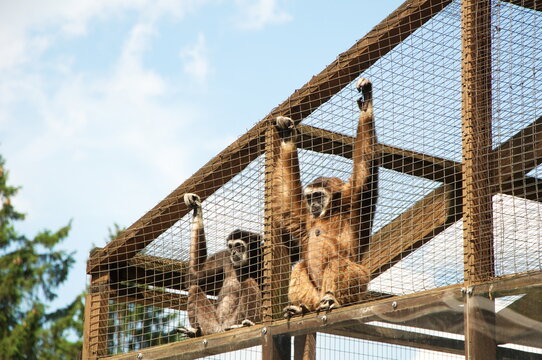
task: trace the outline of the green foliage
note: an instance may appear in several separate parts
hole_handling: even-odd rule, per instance
[[[49,312],[46,304],[57,297],[57,289],[67,278],[70,269],[74,262],[73,254],[57,248],[60,243],[68,237],[71,223],[55,231],[43,230],[33,237],[29,237],[18,232],[15,227],[16,223],[25,220],[25,215],[17,211],[10,201],[20,189],[8,184],[8,172],[4,170],[5,161],[0,155],[0,360],[43,360],[77,359],[81,353],[82,344],[85,292],[65,307]],[[108,345],[111,353],[126,352],[177,340],[178,336],[175,331],[175,324],[179,313],[149,306],[110,302],[109,332]],[[109,239],[114,239],[124,230],[116,224],[109,231]]]
[[[110,313],[108,335],[109,333],[108,346],[110,354],[123,353],[143,349],[148,347],[167,343],[178,340],[180,338],[176,331],[176,325],[179,314],[175,311],[168,311],[158,307],[147,306],[131,303],[120,303],[115,305],[110,305]]]
[[[81,346],[80,342],[82,322],[82,298],[78,297],[73,303],[52,313],[47,313],[47,308],[43,301],[50,301],[56,298],[56,290],[67,278],[69,270],[74,262],[73,254],[56,248],[68,235],[71,227],[70,223],[56,231],[44,230],[32,238],[18,233],[15,227],[16,222],[24,220],[25,215],[16,211],[11,202],[20,188],[8,185],[8,172],[4,170],[5,160],[0,155],[0,200],[1,204],[0,215],[0,360],[23,359],[61,359],[76,358]],[[69,341],[70,336],[75,341]]]
[[[173,310],[167,310],[159,307],[147,306],[134,303],[117,303],[111,302],[109,309],[108,338],[108,350],[110,354],[124,353],[142,349],[152,346],[169,343],[180,339],[180,335],[175,331],[178,323],[180,312]],[[110,240],[115,239],[124,229],[114,223],[114,228],[109,230],[109,236]],[[145,288],[145,286],[130,283],[129,286],[139,286]]]
[[[84,316],[84,301],[86,293],[78,295],[74,301],[63,308],[58,309],[46,316],[48,326],[40,332],[41,351],[40,355],[40,359],[56,360],[57,359],[76,359],[78,358],[82,348],[83,324]]]

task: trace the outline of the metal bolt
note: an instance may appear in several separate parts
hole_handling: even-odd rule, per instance
[[[467,294],[470,296],[472,296],[473,292],[473,288],[471,287],[470,286],[467,290]]]
[[[393,302],[392,303],[392,307],[393,309],[397,308],[397,302],[395,301]]]
[[[324,324],[327,323],[327,316],[325,315],[323,315],[321,319],[322,319],[322,321]]]
[[[267,332],[267,328],[265,327],[261,329],[261,332],[264,336]]]
[[[208,344],[208,340],[206,339],[205,338],[202,342],[203,346],[207,346]]]
[[[461,288],[461,293],[464,295],[466,292],[466,288],[464,287]]]
[[[143,359],[143,354],[142,353],[138,353],[137,358],[139,360]]]

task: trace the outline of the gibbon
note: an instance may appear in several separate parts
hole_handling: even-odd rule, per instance
[[[291,274],[288,294],[290,305],[284,309],[286,318],[309,311],[326,311],[362,300],[370,279],[368,269],[360,264],[368,245],[377,199],[378,164],[375,152],[376,137],[373,120],[372,85],[368,79],[359,79],[356,86],[363,96],[357,101],[360,111],[356,138],[353,149],[353,174],[347,183],[338,178],[319,177],[302,190],[297,149],[297,133],[294,120],[281,116],[276,118],[275,123],[281,142],[273,174],[273,192],[272,203],[275,209],[273,223],[280,235],[293,248],[300,246],[300,261],[294,265]]]
[[[261,321],[261,293],[258,283],[261,278],[262,253],[261,248],[261,235],[242,230],[234,230],[227,238],[227,249],[216,253],[208,257],[203,222],[202,210],[200,196],[188,192],[184,197],[185,204],[194,211],[191,226],[191,239],[188,280],[189,285],[187,309],[190,326],[180,327],[179,331],[187,336],[192,337],[211,334],[243,326],[250,326],[257,322]],[[206,295],[215,293],[218,289],[218,297],[215,304]]]

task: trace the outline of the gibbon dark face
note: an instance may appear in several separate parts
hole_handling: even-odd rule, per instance
[[[237,268],[247,264],[248,260],[248,244],[244,240],[240,239],[236,239],[232,240],[228,240],[227,245],[230,253],[230,257],[233,267]]]
[[[310,212],[313,217],[317,218],[325,215],[328,207],[330,197],[328,191],[322,188],[314,188],[310,187],[310,188],[305,189],[305,199]]]
[[[236,229],[230,233],[226,240],[227,246],[227,250],[230,256],[230,260],[235,269],[249,265],[252,257],[260,257],[261,237],[257,234],[244,230]]]
[[[304,193],[305,200],[310,214],[315,218],[328,216],[332,211],[332,205],[333,199],[340,198],[341,194],[340,192],[343,188],[344,182],[337,178],[320,177],[316,179],[305,188]]]

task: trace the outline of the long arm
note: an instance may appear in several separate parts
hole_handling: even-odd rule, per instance
[[[208,256],[203,221],[201,201],[198,195],[192,193],[188,193],[184,195],[185,204],[193,210],[193,215],[191,225],[190,256],[189,261],[189,285],[200,285],[207,294],[216,295],[222,286],[223,281],[226,276],[235,276],[229,257],[229,253],[226,249]]]
[[[351,216],[351,222],[357,243],[355,244],[354,255],[354,260],[359,263],[367,250],[372,227],[378,193],[378,160],[375,149],[377,141],[374,124],[373,111],[373,104],[372,85],[370,81],[362,78],[356,84],[357,89],[361,92],[363,97],[357,101],[360,111],[357,133],[354,145],[353,156],[353,172],[349,187],[349,196],[352,203]]]
[[[202,270],[207,258],[207,250],[203,222],[201,201],[199,196],[191,193],[184,194],[184,200],[186,205],[193,210],[193,215],[191,225],[191,235],[190,252],[189,267],[191,275],[196,275]]]
[[[274,215],[273,222],[275,229],[279,229],[281,238],[289,246],[293,260],[297,260],[298,256],[300,243],[305,237],[305,213],[306,209],[303,200],[301,183],[300,178],[300,169],[296,144],[297,138],[297,134],[293,120],[286,117],[278,116],[275,124],[279,134],[280,143],[279,150],[274,162],[274,169],[272,184],[273,191],[272,200],[273,213]]]

